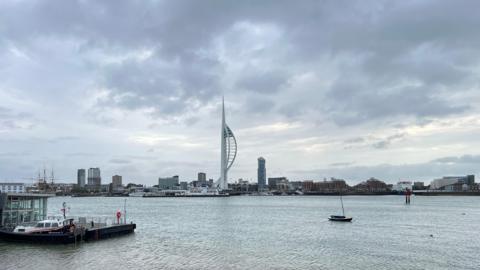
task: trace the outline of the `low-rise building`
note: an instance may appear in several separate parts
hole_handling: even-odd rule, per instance
[[[46,219],[47,215],[47,198],[53,195],[43,194],[19,193],[2,193],[0,195],[0,227],[4,227],[11,228],[23,223],[35,222]]]
[[[301,181],[290,181],[290,185],[293,190],[302,190],[303,188],[303,182]]]
[[[372,178],[358,184],[353,187],[356,192],[357,192],[380,193],[389,191],[388,187],[386,183],[380,180],[376,179],[372,177]]]
[[[307,180],[302,182],[302,190],[307,192],[312,191],[314,187],[314,181],[312,180]]]
[[[414,182],[413,185],[413,190],[424,190],[425,188],[424,182]]]
[[[180,182],[180,189],[183,190],[188,190],[188,182],[184,181],[182,182]]]
[[[25,184],[23,183],[5,182],[7,183],[0,183],[0,192],[3,193],[21,193],[25,192]]]
[[[120,188],[121,186],[122,188],[122,176],[118,175],[114,175],[113,177],[112,175],[112,188],[115,190]]]
[[[402,192],[406,190],[407,189],[412,190],[412,187],[413,185],[411,181],[399,181],[401,182],[397,182],[397,184],[393,185],[392,189],[393,191]]]
[[[285,177],[270,177],[272,178],[268,178],[268,188],[271,190],[280,190],[280,185],[282,185],[282,189],[286,183],[287,185],[288,183],[288,179]]]
[[[430,189],[437,190],[453,190],[458,189],[458,187],[456,188],[451,185],[466,185],[465,188],[462,187],[462,189],[467,189],[475,184],[475,179],[474,175],[468,175],[466,176],[446,176],[439,179],[436,179],[432,181],[430,185]]]
[[[159,178],[158,183],[159,181],[158,188],[161,190],[169,190],[178,189],[179,183],[179,177],[177,174],[176,176],[163,178]]]
[[[346,184],[345,180],[332,178],[331,179],[330,181],[314,182],[313,191],[324,193],[344,192],[348,189],[348,185]]]
[[[233,191],[234,191],[242,193],[246,193],[257,192],[258,190],[258,184],[256,183],[250,183],[249,181],[241,179],[239,179],[237,183],[229,184],[229,188]]]

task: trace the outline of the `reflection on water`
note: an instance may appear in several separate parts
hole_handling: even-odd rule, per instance
[[[218,269],[477,269],[479,262],[477,252],[480,248],[479,226],[480,222],[480,197],[414,197],[411,205],[405,206],[401,196],[348,196],[344,198],[347,214],[354,217],[353,223],[331,223],[326,218],[341,211],[338,197],[303,197],[241,197],[219,198],[127,198],[127,218],[137,223],[137,230],[135,234],[107,240],[78,245],[56,246],[13,244],[0,242],[0,269]],[[63,201],[67,202],[71,208],[70,214],[76,216],[114,217],[116,211],[123,208],[124,198],[80,198],[58,197],[49,199],[49,214],[58,215]]]

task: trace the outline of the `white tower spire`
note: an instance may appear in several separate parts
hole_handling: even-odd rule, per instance
[[[224,97],[222,97],[222,113],[221,136],[221,168],[220,177],[217,185],[220,190],[228,190],[228,171],[233,164],[236,157],[237,151],[237,145],[236,140],[233,133],[226,123],[225,114]]]

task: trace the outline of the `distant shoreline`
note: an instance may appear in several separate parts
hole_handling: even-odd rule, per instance
[[[413,191],[413,195],[420,196],[480,196],[480,192],[447,192],[429,191],[417,192]],[[384,196],[393,195],[402,196],[405,194],[394,192],[364,192],[360,193],[341,193],[342,196]],[[269,196],[276,196],[274,197],[283,196],[338,196],[341,194],[338,192],[330,192],[326,193],[318,192],[309,192],[302,194],[274,194]],[[125,195],[122,196],[105,194],[70,194],[72,195],[63,195],[63,196],[79,197],[130,197]],[[207,196],[153,196],[151,197],[165,198],[169,198],[174,197],[179,198],[202,197],[209,197]],[[259,196],[259,195],[232,193],[230,195],[231,197],[242,196]],[[61,197],[62,195],[58,195],[56,197]],[[212,197],[219,197],[217,196],[209,196]],[[269,197],[267,196],[261,196],[264,197]]]
[[[480,192],[415,192],[414,190],[413,194],[419,196],[480,196]]]

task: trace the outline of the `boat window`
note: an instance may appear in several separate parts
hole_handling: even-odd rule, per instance
[[[52,227],[58,227],[58,223],[52,223]]]
[[[49,222],[47,223],[45,223],[45,227],[47,228],[51,227],[51,223]]]
[[[42,223],[36,223],[38,224],[34,227],[40,228],[44,227],[44,224]]]

